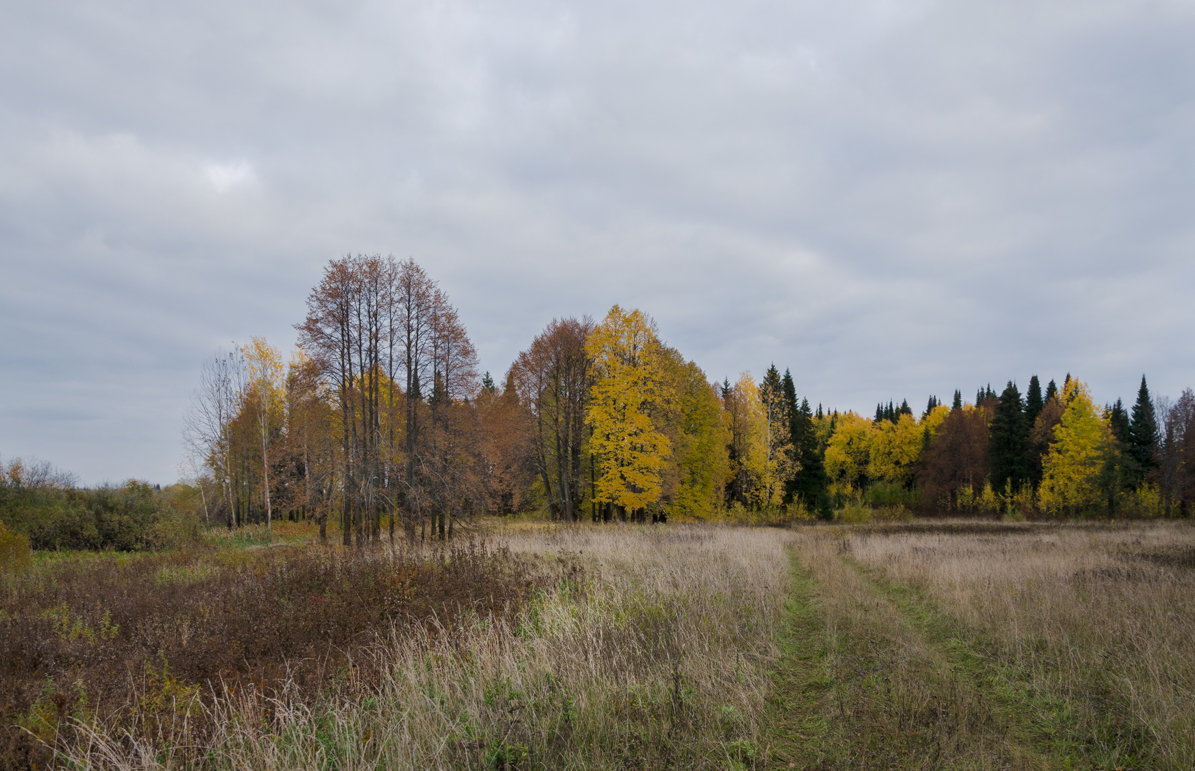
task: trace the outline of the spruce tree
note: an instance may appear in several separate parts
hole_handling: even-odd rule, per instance
[[[1119,397],[1112,406],[1106,408],[1110,428],[1117,441],[1127,446],[1130,440],[1130,422],[1128,413],[1125,408],[1121,399]]]
[[[1133,480],[1136,485],[1140,484],[1152,470],[1158,467],[1158,426],[1155,412],[1145,378],[1143,374],[1136,401],[1132,409],[1128,443],[1128,452],[1133,464]]]
[[[1053,398],[1057,397],[1058,393],[1058,389],[1054,380],[1052,378],[1048,384],[1046,390],[1044,400],[1046,402]]]
[[[1033,374],[1030,379],[1025,401],[1025,413],[1026,423],[1031,427],[1039,414],[1044,404],[1040,382],[1037,375]]]
[[[1024,414],[1024,406],[1018,388],[1010,380],[996,403],[990,427],[989,440],[989,453],[992,487],[1002,492],[1008,485],[1014,490],[1028,479],[1028,463],[1029,433]]]
[[[954,393],[952,405],[951,409],[956,410],[961,409],[963,404],[960,390],[956,389]]]
[[[827,518],[830,514],[830,502],[828,492],[828,479],[824,466],[824,449],[814,429],[810,407],[808,400],[804,398],[794,416],[794,444],[798,468],[793,480],[792,493],[802,504],[822,518]]]
[[[802,444],[806,427],[802,422],[795,391],[795,387],[790,370],[786,368],[782,381],[783,397],[789,419],[788,427],[789,441],[797,468],[795,474],[786,481],[785,504],[791,503],[794,497],[797,476],[800,467]],[[811,421],[808,427],[810,433],[812,429]]]

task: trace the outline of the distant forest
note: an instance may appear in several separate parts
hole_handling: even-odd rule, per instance
[[[1195,494],[1195,396],[1189,388],[1176,400],[1152,399],[1144,376],[1131,408],[1121,401],[1098,407],[1084,383],[1068,374],[1059,385],[1030,376],[1024,395],[1010,379],[999,393],[985,385],[967,402],[957,390],[948,406],[932,395],[919,413],[905,401],[878,405],[873,416],[827,410],[797,392],[792,375],[771,364],[758,382],[745,372],[734,382],[711,383],[699,366],[663,342],[653,321],[641,311],[612,307],[603,320],[553,319],[516,358],[500,381],[478,371],[476,352],[449,298],[415,261],[355,255],[331,261],[308,299],[297,348],[285,362],[282,353],[262,338],[206,361],[184,433],[197,471],[190,484],[195,504],[209,524],[271,523],[277,517],[315,521],[325,539],[331,521],[345,544],[388,538],[447,538],[462,517],[534,513],[558,521],[665,521],[671,519],[780,523],[806,519],[860,520],[918,515],[983,515],[1019,518],[1074,516],[1188,516]],[[70,487],[51,473],[38,483],[18,461],[0,472],[0,501],[28,500],[30,488]],[[103,498],[136,498],[147,511],[149,491],[133,488]],[[13,514],[9,504],[5,518],[27,531],[29,516]]]
[[[297,325],[300,345],[285,364],[279,351],[261,339],[207,362],[186,436],[205,470],[198,479],[211,515],[231,525],[289,517],[340,520],[345,543],[393,535],[446,537],[461,516],[539,511],[554,520],[724,519],[777,522],[811,518],[977,514],[1023,517],[1091,515],[1186,515],[1195,489],[1195,463],[1187,462],[1195,432],[1195,396],[1188,388],[1175,403],[1153,401],[1144,378],[1131,409],[1120,401],[1098,408],[1084,383],[1068,374],[1060,386],[1031,375],[1024,395],[1011,379],[999,393],[984,385],[969,402],[956,391],[949,406],[931,396],[920,413],[904,402],[878,405],[874,417],[826,410],[797,393],[791,373],[771,365],[758,382],[745,372],[736,382],[710,383],[700,367],[663,342],[650,316],[614,306],[603,320],[553,319],[511,365],[500,382],[478,371],[475,351],[454,307],[433,279],[413,260],[358,255],[332,261],[307,300],[307,317]]]

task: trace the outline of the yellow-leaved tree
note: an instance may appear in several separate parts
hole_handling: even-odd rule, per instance
[[[869,449],[868,476],[872,479],[876,479],[903,486],[911,486],[916,464],[923,446],[924,431],[911,414],[902,413],[896,423],[885,420],[874,425]]]
[[[686,361],[677,350],[665,347],[662,352],[666,385],[661,391],[670,398],[663,410],[655,414],[655,423],[669,440],[672,458],[665,468],[662,479],[663,501],[668,512],[689,519],[704,519],[721,506],[728,474],[727,435],[722,419],[722,405],[703,372],[693,361]]]
[[[270,452],[274,436],[281,431],[284,403],[283,363],[280,353],[262,337],[254,337],[242,349],[247,371],[247,383],[248,391],[246,403],[253,413],[261,449],[263,499],[265,507],[267,530],[272,526],[272,508],[269,471],[270,467]]]
[[[732,503],[736,503],[758,510],[766,509],[771,502],[769,498],[772,490],[768,484],[769,462],[769,434],[766,412],[757,387],[749,372],[743,372],[734,386],[726,388],[723,398],[724,419],[730,442],[730,474],[729,497]]]
[[[837,497],[852,497],[861,493],[867,477],[874,426],[871,421],[852,411],[839,416],[833,433],[830,437],[825,453],[825,468],[830,481],[830,492]]]
[[[653,422],[652,413],[660,404],[664,383],[660,344],[651,321],[638,309],[627,313],[616,304],[587,338],[585,348],[593,363],[595,374],[585,421],[592,431],[591,448],[596,458],[595,501],[609,505],[620,515],[643,520],[647,507],[659,503],[661,492],[661,473],[670,455],[669,441]]]
[[[1107,421],[1097,412],[1086,385],[1072,378],[1064,387],[1062,402],[1064,408],[1061,420],[1054,430],[1055,439],[1044,460],[1044,475],[1039,491],[1039,503],[1047,512],[1071,515],[1098,507],[1104,500],[1104,476],[1109,453],[1113,445],[1113,437]]]

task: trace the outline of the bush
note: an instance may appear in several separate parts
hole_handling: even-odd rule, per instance
[[[28,567],[31,563],[31,551],[28,538],[24,534],[10,530],[0,521],[0,572],[14,572]]]
[[[176,548],[199,540],[200,525],[194,502],[179,485],[159,491],[145,482],[131,480],[122,486],[91,489],[7,485],[4,490],[4,505],[0,509],[0,519],[10,530],[25,534],[31,548],[39,550],[88,550],[109,549],[131,551],[159,548]]]

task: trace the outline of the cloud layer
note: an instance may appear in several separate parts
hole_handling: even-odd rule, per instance
[[[880,400],[941,396],[1008,379],[1082,377],[1102,401],[1133,397],[1143,371],[1156,392],[1174,395],[1195,381],[1191,370],[1195,229],[1190,213],[1195,175],[1195,9],[1188,2],[866,2],[862,4],[560,3],[149,3],[130,0],[85,7],[48,2],[8,9],[0,39],[0,454],[44,457],[94,483],[134,476],[168,483],[177,476],[182,421],[204,358],[257,334],[288,347],[326,260],[352,251],[415,257],[458,305],[486,368],[499,375],[553,316],[602,315],[615,302],[653,314],[664,337],[718,380],[775,364],[792,369],[799,391],[816,403],[868,411]]]

